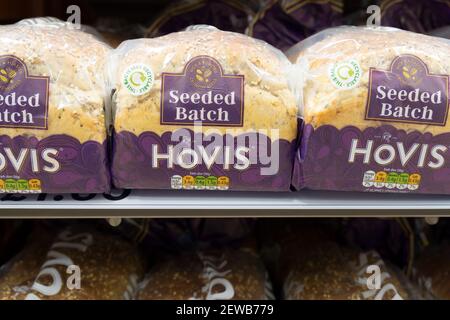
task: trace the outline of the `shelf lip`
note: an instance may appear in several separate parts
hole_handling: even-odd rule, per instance
[[[263,193],[195,191],[190,192],[170,191],[114,191],[112,196],[98,195],[0,195],[0,218],[23,217],[95,217],[182,217],[242,217],[319,216],[425,216],[429,215],[450,216],[450,196],[442,196],[391,194],[302,191],[298,192],[274,193]]]
[[[43,210],[35,211],[28,210],[22,211],[10,211],[6,210],[0,215],[0,219],[90,219],[128,218],[143,219],[147,218],[162,219],[202,218],[216,219],[217,218],[268,218],[272,219],[283,218],[424,218],[428,216],[437,217],[450,217],[449,211],[433,211],[433,214],[418,210],[414,211],[402,210],[389,214],[384,210],[378,210],[368,211],[363,214],[354,214],[350,211],[323,211],[319,210],[311,211],[307,210],[293,211],[279,211],[275,212],[271,211],[262,212],[248,211],[237,213],[234,211],[219,211],[212,214],[205,214],[197,212],[188,211],[184,213],[165,211],[134,210],[129,212],[121,211],[97,210],[93,211],[83,210],[79,211],[73,210],[69,211],[65,210],[55,210],[47,211]]]
[[[204,211],[209,210],[232,211],[239,210],[248,211],[252,210],[271,211],[277,210],[286,211],[296,211],[300,210],[313,211],[318,211],[322,210],[331,211],[354,210],[381,211],[379,210],[411,210],[415,211],[432,210],[450,210],[450,205],[440,205],[424,206],[420,207],[416,206],[396,206],[392,205],[388,206],[350,206],[346,205],[338,206],[320,206],[316,205],[312,206],[268,206],[264,207],[252,206],[238,206],[216,207],[194,206],[189,206],[189,208],[185,208],[176,206],[170,206],[138,205],[134,206],[130,205],[117,205],[113,206],[97,205],[89,205],[76,207],[68,205],[40,205],[38,209],[33,205],[7,206],[0,206],[0,216],[4,210],[53,210],[99,210],[109,210],[116,211],[125,210],[156,211],[167,210],[171,211],[186,210],[197,210]]]

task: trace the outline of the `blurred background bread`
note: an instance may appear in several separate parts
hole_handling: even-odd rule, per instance
[[[254,252],[248,250],[230,249],[199,251],[181,254],[177,256],[171,256],[158,262],[149,272],[147,277],[138,293],[138,300],[264,300],[273,298],[271,287],[267,277],[267,273],[262,262]]]
[[[0,271],[0,299],[15,300],[31,299],[50,300],[112,300],[133,299],[138,282],[144,273],[145,264],[136,248],[119,237],[98,231],[89,226],[73,225],[57,232],[41,233],[35,233],[23,251]],[[76,279],[70,276],[77,273],[67,271],[69,266],[78,266],[80,273],[80,287],[69,287],[76,284]]]

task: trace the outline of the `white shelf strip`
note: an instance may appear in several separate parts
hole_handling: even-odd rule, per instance
[[[241,217],[321,216],[326,217],[337,216],[450,216],[450,196],[409,195],[401,194],[379,194],[306,191],[295,193],[272,193],[204,192],[194,191],[190,192],[168,191],[115,191],[112,196],[98,195],[0,195],[0,218],[38,218],[125,217]]]

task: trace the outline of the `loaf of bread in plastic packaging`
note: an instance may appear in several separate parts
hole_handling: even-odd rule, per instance
[[[262,249],[264,260],[270,271],[276,291],[281,293],[282,299],[295,300],[375,300],[408,299],[416,296],[413,286],[396,267],[382,259],[376,251],[364,251],[352,246],[348,246],[338,241],[338,230],[339,224],[335,221],[319,222],[312,220],[303,222],[281,221],[275,224],[271,223],[261,225],[261,231],[263,236]],[[272,233],[267,234],[268,227]]]
[[[286,274],[283,285],[283,294],[285,299],[292,300],[368,300],[403,300],[411,298],[408,281],[400,272],[386,264],[376,252],[359,252],[339,246],[335,243],[325,243],[316,247],[314,251],[298,252],[298,259],[291,260],[290,264],[285,266]],[[376,277],[377,273],[379,277],[379,283]]]
[[[450,65],[446,58],[450,53],[450,42],[445,39],[384,27],[343,27],[324,31],[291,48],[287,53],[294,63],[300,76],[301,104],[304,118],[301,145],[298,149],[293,181],[295,188],[301,189],[378,192],[450,194],[448,186],[449,150],[447,142],[450,136],[450,121],[448,116],[450,91]]]
[[[137,249],[119,237],[99,232],[88,227],[74,225],[66,229],[50,240],[43,236],[44,241],[40,240],[40,235],[35,235],[21,253],[1,269],[0,276],[0,300],[109,300],[134,299],[137,285],[144,272],[144,266]]]
[[[4,186],[0,182],[0,188],[11,193],[24,192],[54,192],[67,193],[108,191],[109,186],[105,140],[107,136],[105,110],[107,101],[105,65],[110,48],[93,35],[76,29],[74,25],[54,19],[40,18],[21,21],[17,24],[0,26],[0,121],[1,133],[0,137],[3,147],[15,150],[13,157],[5,150],[0,152],[7,158],[16,158],[20,160],[18,164],[8,164],[1,178],[5,180],[19,176],[19,183],[16,188],[12,180]],[[27,153],[16,155],[17,149]]]
[[[286,190],[290,167],[290,145],[296,139],[298,106],[293,84],[290,62],[282,53],[264,42],[252,39],[244,35],[223,31],[207,26],[197,26],[185,31],[153,39],[144,39],[124,42],[112,55],[109,68],[115,93],[113,99],[115,112],[114,121],[115,133],[112,170],[114,185],[121,187],[144,188],[178,188],[171,178],[175,177],[195,179],[197,175],[219,178],[228,174],[225,178],[232,180],[228,186],[230,190]],[[225,154],[223,145],[206,163],[190,163],[187,170],[182,170],[174,163],[183,160],[172,154],[168,158],[152,156],[170,152],[171,143],[181,139],[179,135],[187,130],[198,133],[205,133],[205,140],[217,143],[222,139],[229,141],[245,135],[253,135],[261,140],[245,145],[253,150],[251,166],[237,169],[227,165],[221,166],[217,159],[234,158]],[[274,150],[272,157],[279,161],[279,168],[275,174],[264,177],[254,173],[261,165],[256,151],[267,152],[264,146],[265,136],[281,144],[277,155]],[[239,154],[238,148],[243,144],[242,139],[229,148]],[[183,142],[190,141],[191,137],[184,137]],[[266,130],[265,135],[259,134],[259,130]]]
[[[216,249],[207,251],[186,253],[161,260],[150,270],[146,279],[140,286],[138,300],[262,300],[273,299],[272,287],[268,279],[267,273],[262,262],[256,254],[248,250],[224,249]]]

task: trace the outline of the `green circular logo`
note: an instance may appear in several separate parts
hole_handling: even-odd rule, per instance
[[[329,76],[331,81],[337,88],[342,89],[350,89],[356,87],[359,83],[361,79],[362,75],[362,70],[358,62],[354,60],[342,62],[337,63],[330,68],[329,72]]]
[[[138,96],[142,95],[150,91],[153,86],[154,82],[154,74],[151,68],[144,64],[134,64],[126,69],[123,75],[123,84],[128,91],[133,95]]]

